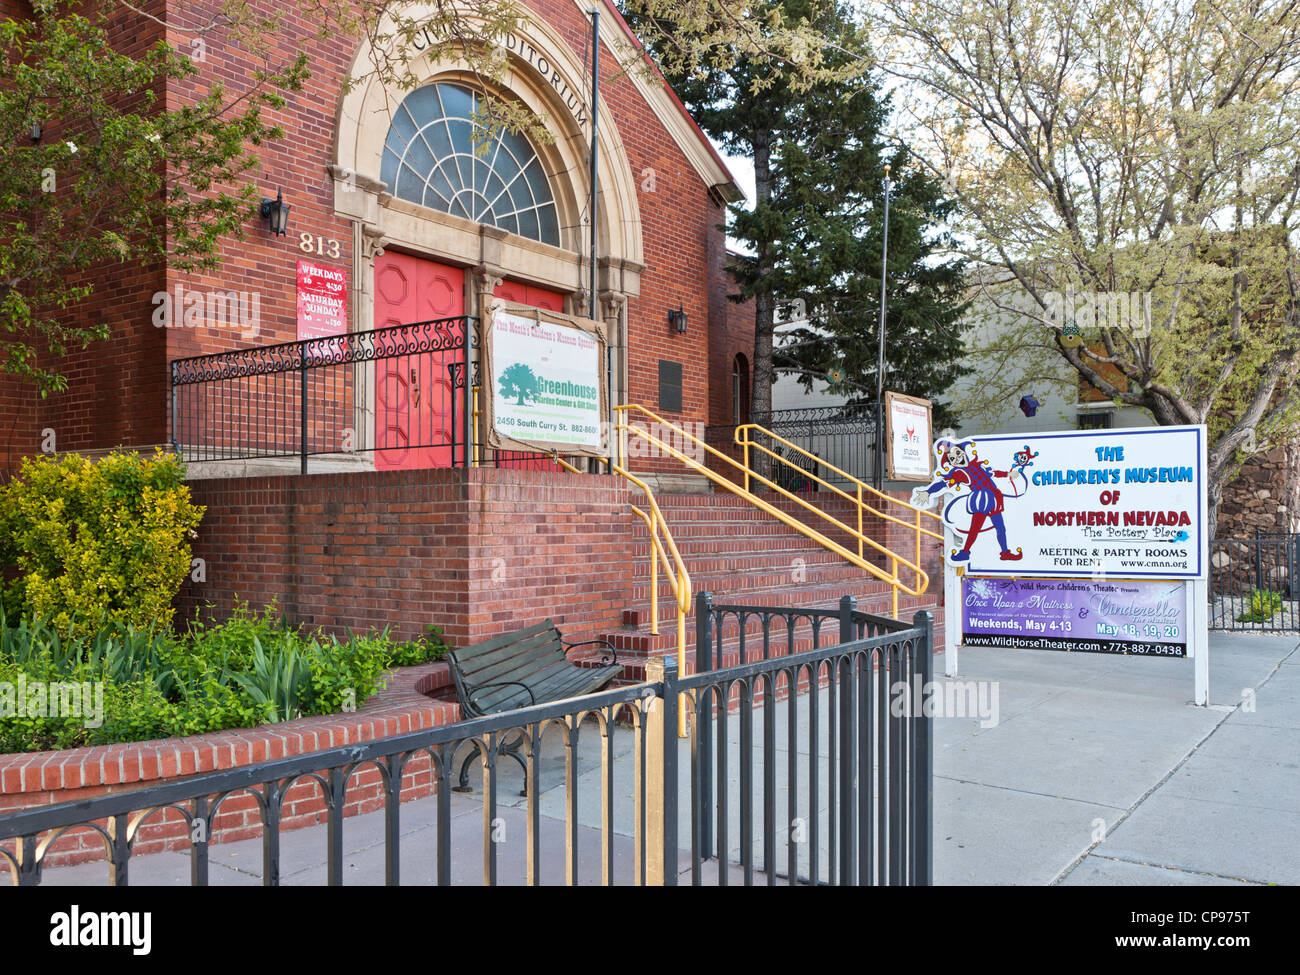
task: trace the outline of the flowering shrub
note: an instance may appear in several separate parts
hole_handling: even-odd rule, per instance
[[[1250,607],[1248,612],[1238,616],[1236,621],[1262,623],[1268,621],[1281,610],[1283,600],[1281,593],[1265,589],[1253,589],[1250,598]]]

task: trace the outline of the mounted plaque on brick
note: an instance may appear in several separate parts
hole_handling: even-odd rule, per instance
[[[664,360],[660,360],[658,369],[659,377],[659,387],[658,406],[661,411],[682,413],[682,367],[681,363]]]

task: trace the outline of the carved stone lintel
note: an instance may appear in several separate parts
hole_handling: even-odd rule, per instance
[[[360,173],[353,172],[346,167],[335,164],[327,167],[329,174],[336,180],[356,187],[359,191],[379,194],[387,191],[387,185],[379,179]]]

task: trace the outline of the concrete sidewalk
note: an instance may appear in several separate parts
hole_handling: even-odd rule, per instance
[[[1214,633],[1211,637],[1211,708],[1191,707],[1192,663],[1180,660],[985,648],[961,650],[959,679],[996,682],[1000,721],[988,728],[976,717],[935,719],[935,882],[942,884],[1215,884],[1300,883],[1300,782],[1295,775],[1300,728],[1300,636]],[[601,862],[600,735],[584,731],[578,761],[579,883],[599,883]],[[549,739],[541,770],[540,843],[547,882],[562,882],[565,845],[563,753],[558,741]],[[526,801],[517,795],[523,778],[508,760],[501,768],[499,882],[518,883],[523,877]],[[402,882],[429,883],[434,879],[435,811],[433,799],[402,805]],[[614,861],[618,883],[632,881],[632,733],[615,734]],[[345,820],[345,884],[383,883],[384,832],[380,813]],[[482,883],[483,818],[478,795],[452,796],[455,883]],[[281,874],[286,885],[324,883],[324,826],[283,833]],[[260,884],[261,844],[255,840],[212,847],[211,883]],[[132,884],[187,883],[189,856],[179,853],[131,859]],[[777,814],[784,819],[788,795],[786,714],[776,706]],[[47,884],[103,884],[103,863],[45,871]],[[810,808],[807,737],[801,734],[796,791],[801,816]],[[829,815],[827,752],[823,729],[817,810]],[[731,859],[738,858],[738,804],[732,795]],[[690,757],[684,743],[680,758],[684,786]],[[730,770],[736,791],[737,749],[733,742]],[[679,826],[683,842],[690,836],[684,808]],[[801,873],[807,873],[810,850],[802,849]],[[808,708],[801,707],[799,724],[806,730]],[[755,782],[761,782],[761,761],[755,760]],[[821,863],[828,852],[821,836]]]
[[[1183,660],[982,648],[960,651],[961,678],[999,681],[1001,720],[997,727],[982,730],[972,721],[939,720],[936,753],[935,880],[944,884],[1174,885],[1300,883],[1300,778],[1296,775],[1300,736],[1300,636],[1211,633],[1211,707],[1192,707],[1192,662]]]

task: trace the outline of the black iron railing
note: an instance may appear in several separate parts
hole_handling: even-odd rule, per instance
[[[814,407],[751,413],[746,422],[757,424],[850,475],[869,483],[874,483],[877,469],[884,463],[876,456],[883,445],[875,435],[880,421],[875,403],[830,407]],[[824,467],[792,451],[788,451],[793,469],[780,464],[779,483],[788,490],[817,490],[812,478],[800,478],[797,467],[834,482],[839,479]],[[705,439],[709,445],[738,461],[744,461],[734,440],[735,425],[715,425],[706,428]]]
[[[697,739],[690,756],[692,882],[699,884],[707,862],[739,863],[740,881],[749,886],[759,873],[769,885],[776,882],[846,885],[928,885],[932,874],[932,795],[933,742],[930,718],[896,706],[897,696],[931,687],[934,626],[929,612],[917,613],[911,624],[856,611],[852,597],[844,597],[837,609],[715,605],[707,592],[697,598],[697,674],[678,681],[676,687],[696,691],[689,698]],[[741,635],[740,665],[711,670],[732,627]],[[745,651],[743,633],[757,622],[762,651]],[[775,653],[773,629],[778,622],[785,638],[784,654]],[[730,838],[732,805],[739,815],[739,833],[734,844]],[[740,740],[735,776],[729,768],[732,740]],[[787,732],[784,756],[777,749],[778,725]],[[801,631],[814,648],[796,652]],[[824,794],[828,802],[825,815],[816,807]],[[718,869],[718,883],[727,884],[726,870]],[[738,796],[731,787],[732,777],[740,779]]]
[[[251,795],[256,802],[264,886],[281,883],[280,825],[290,789],[314,788],[324,802],[326,882],[342,884],[349,785],[355,773],[377,770],[383,785],[384,880],[397,885],[404,875],[402,808],[404,774],[423,763],[431,769],[436,807],[432,878],[435,883],[678,883],[756,884],[929,884],[932,872],[932,718],[890,705],[900,686],[928,686],[932,676],[932,619],[919,612],[911,625],[855,612],[850,601],[832,610],[713,606],[705,599],[704,645],[735,611],[824,629],[827,645],[682,677],[669,657],[651,681],[589,696],[306,755],[189,777],[136,791],[0,815],[0,863],[20,885],[41,884],[50,854],[70,831],[90,831],[102,841],[110,884],[126,885],[131,878],[133,846],[167,815],[181,814],[187,826],[192,885],[210,883],[211,825],[231,799]],[[472,750],[479,756],[481,789],[475,798],[452,795],[457,759]],[[500,812],[523,785],[523,835],[494,834]],[[692,738],[677,738],[678,695],[690,710]],[[584,812],[583,789],[598,792],[599,814]],[[501,759],[512,749],[524,755],[523,772]],[[560,809],[542,809],[545,795],[561,796]],[[584,769],[595,766],[597,782],[583,782]],[[481,817],[453,806],[473,801]],[[502,872],[505,861],[517,866],[518,876]]]
[[[1210,546],[1210,628],[1218,630],[1273,631],[1279,632],[1300,630],[1300,534],[1258,534],[1254,539],[1215,539]]]
[[[699,806],[717,813],[693,818],[693,854],[698,861],[727,848],[726,751],[730,733],[726,707],[716,706],[739,685],[741,701],[737,719],[752,741],[752,704],[762,704],[764,749],[762,799],[764,823],[781,823],[773,753],[775,698],[785,692],[790,740],[805,743],[807,759],[787,754],[786,782],[806,780],[810,794],[820,795],[823,753],[830,772],[824,791],[838,816],[806,818],[790,789],[786,797],[785,822],[802,824],[808,847],[803,853],[787,848],[786,877],[798,871],[808,882],[852,885],[929,883],[931,857],[929,784],[933,755],[928,723],[894,715],[890,704],[899,687],[928,686],[932,678],[932,621],[929,613],[918,613],[912,623],[856,610],[854,597],[844,596],[836,607],[785,607],[713,603],[711,594],[702,591],[696,599],[696,683],[715,672],[712,695],[695,698],[695,717],[701,728],[693,755],[693,785]],[[742,837],[753,784],[753,772],[740,767]],[[776,848],[765,830],[761,863],[775,863]],[[795,736],[802,696],[810,724],[806,734]],[[718,669],[725,647],[741,664]],[[755,865],[743,861],[746,883]],[[770,675],[784,672],[784,686]],[[802,694],[788,695],[789,687],[802,688]]]
[[[307,473],[309,457],[332,462],[317,469],[348,469],[352,464],[376,469],[487,466],[559,470],[548,456],[530,451],[496,449],[486,445],[478,419],[478,364],[475,360],[473,388],[466,390],[465,365],[477,342],[477,319],[454,317],[176,360],[172,362],[172,446],[190,464],[297,458],[300,473]]]

